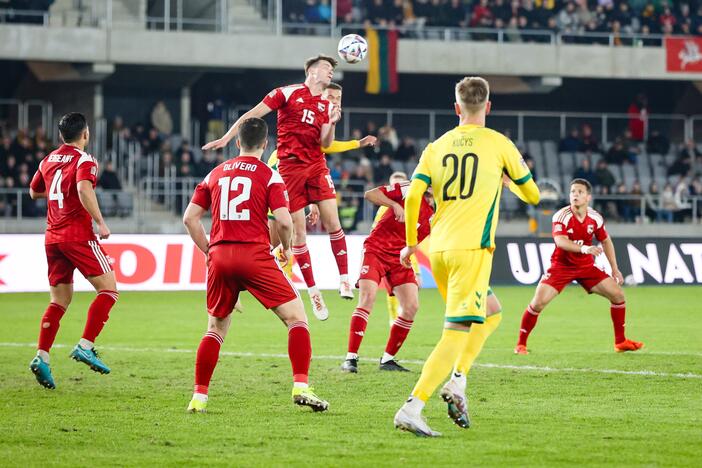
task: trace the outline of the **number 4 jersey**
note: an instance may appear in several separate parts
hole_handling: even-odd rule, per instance
[[[94,189],[97,181],[98,166],[96,160],[90,155],[73,146],[64,144],[43,159],[29,186],[36,192],[40,193],[47,192],[47,225],[45,239],[45,244],[80,241],[94,241],[96,237],[93,231],[92,218],[83,206],[78,196],[77,183],[84,180],[90,181]]]
[[[452,250],[468,250],[493,247],[499,211],[500,196],[503,185],[503,174],[507,174],[518,186],[531,180],[531,174],[519,152],[512,142],[499,132],[477,125],[461,125],[447,132],[425,148],[412,178],[423,180],[433,187],[436,210],[432,223],[430,252]]]
[[[200,206],[206,210],[211,209],[212,215],[212,224],[209,246],[223,243],[250,243],[270,245],[267,213],[269,209],[273,211],[279,208],[288,207],[287,194],[283,181],[279,174],[256,157],[240,156],[225,162],[214,168],[196,188],[191,202]]]

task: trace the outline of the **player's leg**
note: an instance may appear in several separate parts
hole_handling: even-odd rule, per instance
[[[330,198],[318,202],[322,222],[330,237],[331,249],[337,264],[340,277],[339,293],[342,298],[349,300],[353,299],[353,293],[348,276],[348,251],[344,232],[340,223],[336,198]]]
[[[393,291],[401,306],[401,309],[397,318],[392,325],[386,345],[384,353],[380,361],[379,370],[398,371],[409,371],[405,368],[396,362],[395,357],[404,343],[412,327],[418,308],[419,303],[418,294],[418,287],[414,279],[414,273],[410,270],[408,275],[403,279],[394,279],[391,274],[390,284],[401,283],[394,286]]]
[[[60,326],[60,321],[71,302],[73,293],[73,287],[72,283],[74,267],[61,253],[56,244],[51,244],[46,246],[50,291],[50,302],[44,313],[41,322],[36,355],[30,363],[30,369],[35,376],[39,384],[50,389],[55,389],[55,383],[50,368],[50,351]]]
[[[372,269],[362,274],[358,282],[359,292],[358,304],[351,317],[349,329],[349,335],[346,359],[340,368],[344,371],[351,373],[358,373],[358,351],[364,336],[368,321],[369,316],[372,310],[376,297],[378,286],[378,279],[379,275],[372,265],[365,265],[369,258],[369,254],[364,255],[364,266],[368,266]]]
[[[291,213],[293,224],[293,235],[292,252],[296,259],[306,285],[312,308],[314,315],[320,320],[326,320],[329,313],[324,301],[321,293],[315,282],[313,273],[311,257],[306,242],[306,219],[303,207]]]
[[[207,407],[209,388],[213,373],[219,358],[220,350],[231,323],[231,315],[229,314],[223,317],[209,315],[207,330],[200,343],[196,354],[194,388],[193,396],[187,408],[187,411],[193,413],[197,412],[204,413]]]
[[[565,285],[561,283],[552,285],[546,282],[546,280],[542,280],[537,286],[536,290],[532,299],[523,314],[520,326],[518,342],[514,351],[515,354],[526,355],[529,353],[527,347],[527,341],[529,336],[536,324],[539,316],[543,310],[560,292]]]
[[[595,285],[590,287],[584,282],[582,282],[583,286],[591,292],[604,297],[610,301],[610,311],[611,319],[613,324],[615,341],[615,351],[619,352],[636,351],[644,346],[643,343],[627,339],[625,335],[625,324],[626,308],[625,295],[620,285],[612,278],[608,276]]]

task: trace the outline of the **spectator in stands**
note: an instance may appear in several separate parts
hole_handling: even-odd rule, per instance
[[[536,168],[535,167],[535,163],[533,158],[530,158],[526,159],[525,157],[525,162],[530,171],[532,175],[532,178],[536,181],[538,180]]]
[[[592,126],[586,122],[582,127],[581,135],[578,150],[582,152],[600,153],[601,151],[600,145],[599,143],[593,134]]]
[[[396,131],[393,127],[389,125],[385,125],[378,130],[378,151],[380,155],[384,153],[389,155],[394,153],[399,144],[399,139]]]
[[[668,138],[660,133],[660,131],[656,130],[651,130],[649,133],[649,137],[646,144],[647,153],[667,155],[670,149],[670,142]]]
[[[624,216],[627,222],[633,222],[642,220],[641,213],[641,199],[643,196],[643,194],[640,182],[637,179],[632,185],[629,195],[637,197],[638,198],[628,200],[628,210],[625,210],[625,214]]]
[[[650,185],[648,191],[645,196],[645,215],[650,222],[658,221],[659,219],[660,202],[661,194],[659,190],[658,185],[654,180]]]
[[[155,105],[151,113],[151,123],[156,130],[162,135],[169,135],[173,133],[173,121],[170,113],[163,101],[158,101]]]
[[[631,134],[631,138],[635,141],[639,142],[644,141],[645,134],[648,121],[648,98],[641,92],[630,105],[627,112],[629,117],[628,127]]]
[[[674,212],[678,209],[673,188],[670,183],[666,183],[660,196],[657,215],[657,222],[663,222],[672,223]]]
[[[114,169],[112,162],[108,160],[104,165],[102,173],[98,181],[98,186],[106,190],[121,190],[122,188],[121,183],[117,174]]]
[[[592,169],[590,160],[586,158],[583,158],[579,166],[573,174],[573,179],[579,178],[587,180],[593,186],[597,186],[597,178],[595,173]]]
[[[631,220],[629,219],[630,211],[630,207],[629,200],[624,198],[629,192],[624,182],[621,182],[616,186],[614,194],[618,196],[615,202],[617,215],[617,218],[621,221],[627,222]]]
[[[10,179],[17,180],[18,176],[18,170],[16,158],[13,153],[9,153],[6,158],[5,165],[3,172],[4,175]]]
[[[194,177],[195,173],[194,162],[191,153],[186,151],[181,153],[180,159],[178,161],[178,177]]]
[[[217,164],[216,157],[216,153],[213,151],[204,151],[201,158],[197,164],[197,168],[196,173],[198,177],[205,177],[211,171],[215,168]]]
[[[702,181],[700,178],[700,176],[696,176],[692,181],[690,184],[690,195],[698,197],[702,196]]]
[[[163,141],[160,135],[159,136],[159,131],[155,128],[151,128],[148,133],[148,137],[142,142],[142,149],[143,153],[148,154],[160,152]]]
[[[674,222],[683,223],[687,215],[691,215],[691,205],[689,201],[690,191],[686,176],[681,176],[676,184],[674,196],[675,202],[677,209],[674,213]]]
[[[488,0],[480,0],[473,8],[471,15],[470,22],[470,26],[474,28],[488,28],[492,27],[494,21],[494,17],[489,4]]]
[[[404,136],[401,141],[395,153],[395,160],[403,162],[413,161],[417,161],[417,148],[414,139],[408,136]]]
[[[629,153],[625,147],[624,141],[621,137],[617,137],[614,142],[605,155],[606,163],[620,165],[625,161],[629,161]]]
[[[161,154],[161,160],[159,166],[159,177],[171,177],[177,175],[177,170],[173,160],[173,155],[170,151],[166,151]]]
[[[600,188],[600,193],[605,193],[604,190],[605,188],[608,194],[615,183],[615,178],[611,171],[609,170],[607,162],[605,159],[600,159],[597,164],[595,172],[596,179],[596,183]]]
[[[374,182],[378,185],[386,183],[390,176],[394,171],[391,165],[391,159],[388,153],[383,153],[380,158],[379,164],[374,171]]]
[[[702,156],[695,143],[693,140],[687,140],[684,147],[681,150],[679,154],[679,158],[685,157],[689,157],[691,161],[693,161]]]
[[[679,156],[672,165],[668,168],[667,175],[668,177],[673,176],[685,176],[689,174],[691,170],[692,164],[692,160],[685,148]]]
[[[581,144],[579,136],[579,132],[577,128],[573,127],[568,135],[560,141],[559,146],[559,152],[577,152],[579,149]]]
[[[562,33],[573,34],[578,32],[580,28],[580,18],[576,11],[575,4],[570,0],[563,9],[559,12],[557,19],[557,26]]]

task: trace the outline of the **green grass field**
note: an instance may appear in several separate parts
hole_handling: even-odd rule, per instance
[[[319,395],[330,401],[330,412],[318,414],[291,404],[285,326],[245,295],[245,314],[236,315],[211,386],[208,414],[194,415],[184,413],[192,391],[194,352],[205,329],[204,293],[123,293],[97,345],[112,371],[111,375],[101,376],[66,357],[81,333],[91,294],[77,294],[63,321],[51,359],[57,390],[41,389],[28,369],[47,294],[0,294],[0,431],[0,466],[90,465],[389,466],[560,466],[580,464],[590,466],[699,466],[702,455],[702,318],[699,307],[699,287],[628,288],[628,335],[647,344],[641,353],[614,354],[608,303],[571,286],[543,315],[530,340],[531,356],[512,355],[521,314],[532,293],[532,288],[496,287],[505,316],[468,378],[473,428],[462,431],[445,416],[445,406],[436,395],[424,410],[431,426],[445,435],[439,439],[422,439],[393,429],[392,418],[416,382],[421,365],[441,334],[442,310],[437,292],[422,290],[420,314],[399,357],[414,371],[409,374],[381,373],[376,369],[389,329],[383,298],[377,301],[361,351],[363,360],[359,375],[344,375],[337,369],[346,350],[348,321],[354,306],[326,292],[331,318],[323,323],[310,318],[314,354],[311,381]]]

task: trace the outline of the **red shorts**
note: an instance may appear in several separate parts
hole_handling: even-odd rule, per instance
[[[390,294],[395,287],[404,284],[410,283],[417,284],[414,271],[410,268],[406,268],[400,264],[399,255],[395,257],[393,256],[382,255],[372,252],[364,251],[360,275],[358,280],[370,280],[376,282],[379,286],[384,279],[386,288]],[[358,282],[356,286],[358,289]]]
[[[227,317],[232,311],[241,291],[248,290],[265,308],[270,309],[293,300],[299,297],[297,291],[271,254],[268,246],[260,244],[224,243],[211,247],[209,251],[207,283],[207,308],[209,314],[219,318]]]
[[[318,163],[313,163],[303,162],[297,159],[291,159],[287,158],[278,162],[278,170],[285,183],[289,198],[290,212],[293,213],[308,206],[309,204],[323,200],[336,198],[336,193],[333,181],[325,161]]]
[[[551,286],[561,293],[565,286],[573,281],[577,281],[589,294],[597,284],[610,277],[607,273],[593,265],[588,267],[580,268],[561,265],[551,265],[547,273],[542,277],[541,282]]]
[[[95,241],[80,241],[46,244],[45,249],[47,258],[49,285],[54,286],[61,284],[73,284],[73,275],[76,268],[86,277],[99,276],[112,271],[111,261],[99,242]]]

